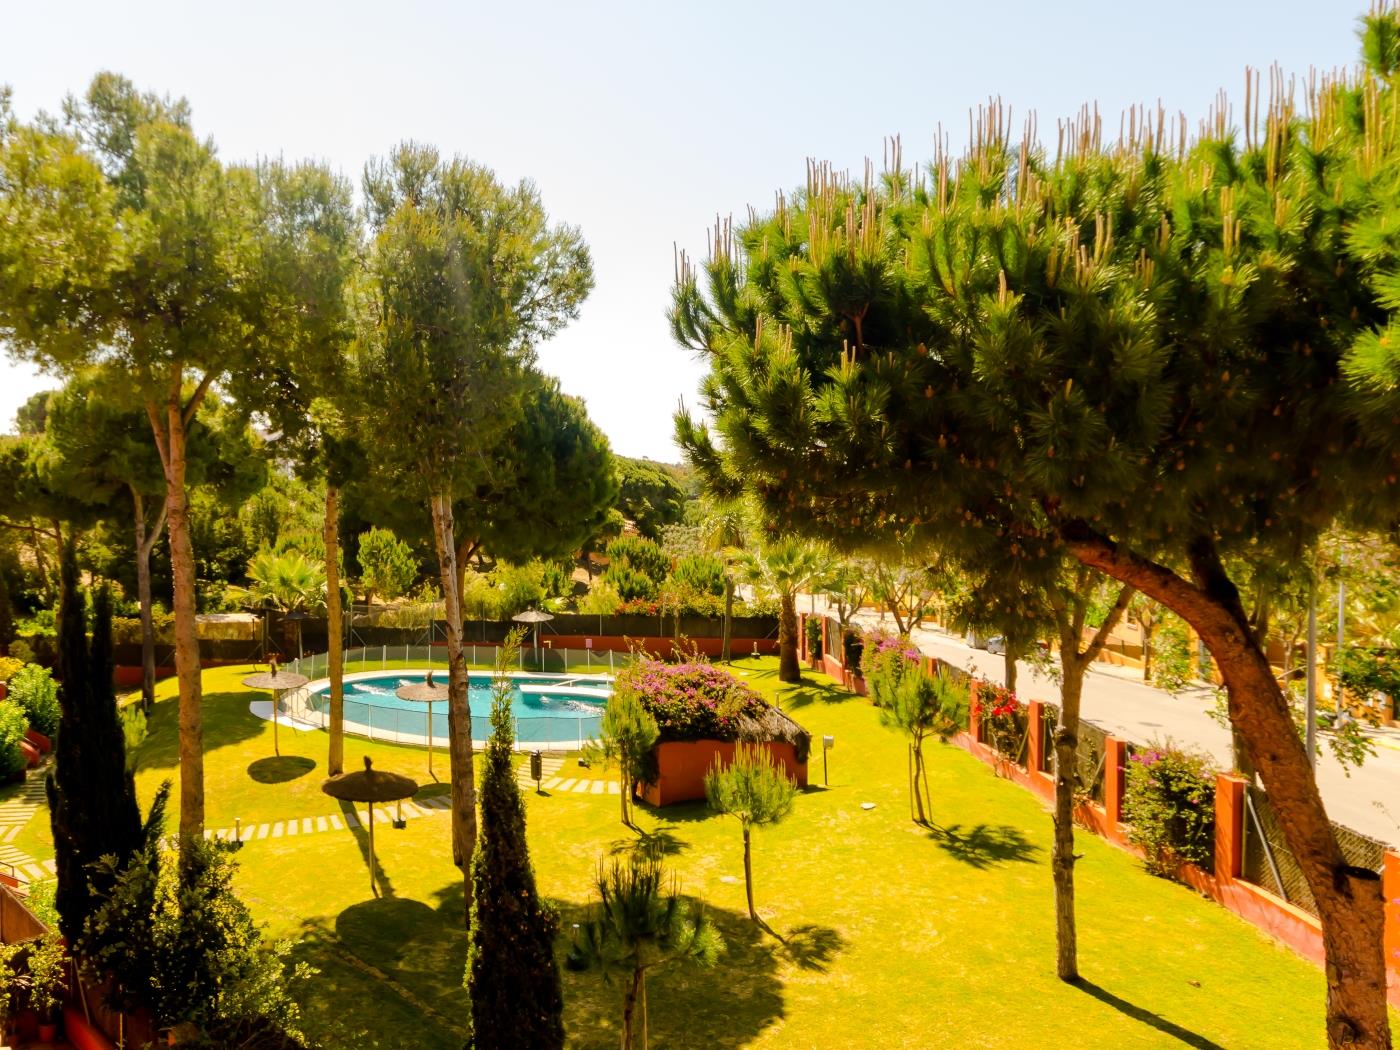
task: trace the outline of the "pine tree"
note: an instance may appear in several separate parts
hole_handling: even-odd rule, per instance
[[[105,588],[96,593],[91,647],[86,638],[86,617],[72,545],[63,549],[58,631],[61,716],[53,768],[46,783],[57,869],[56,905],[63,935],[76,944],[97,904],[89,881],[101,883],[103,876],[92,867],[102,856],[116,857],[120,869],[142,845],[142,823],[136,799],[134,779],[126,765],[124,739],[113,686],[110,598]],[[97,885],[99,896],[107,886]]]
[[[1133,587],[1185,619],[1208,647],[1228,690],[1231,719],[1256,767],[1318,905],[1327,959],[1329,1045],[1390,1047],[1379,878],[1348,863],[1331,827],[1307,756],[1242,602],[1234,564],[1303,564],[1330,523],[1384,530],[1400,515],[1400,319],[1395,318],[1400,254],[1394,237],[1400,146],[1393,129],[1398,70],[1390,58],[1400,13],[1377,8],[1365,25],[1371,70],[1313,84],[1306,116],[1278,91],[1237,131],[1219,109],[1191,136],[1155,114],[1134,113],[1115,143],[1091,110],[1064,125],[1058,150],[1012,140],[1000,108],[982,113],[965,157],[939,155],[923,177],[903,165],[896,143],[883,178],[848,179],[824,165],[810,164],[807,186],[740,230],[717,229],[703,278],[685,261],[676,292],[672,331],[710,363],[701,399],[720,441],[683,413],[676,436],[715,495],[752,495],[769,526],[860,549],[909,529],[973,569],[990,558],[1019,562],[1030,581],[1045,581],[1066,557]]]
[[[628,828],[635,827],[631,813],[631,799],[636,782],[642,778],[649,753],[659,737],[659,728],[656,720],[642,702],[634,687],[629,684],[618,684],[601,716],[598,735],[585,751],[588,755],[606,763],[616,762],[618,766],[621,792],[621,821]]]
[[[707,801],[715,812],[736,817],[741,824],[747,906],[750,919],[765,930],[778,936],[757,914],[754,903],[751,855],[751,833],[753,828],[777,824],[787,817],[792,810],[796,789],[795,782],[776,764],[770,751],[762,745],[739,743],[729,764],[724,765],[718,759],[704,780]]]
[[[474,888],[465,983],[471,996],[472,1046],[478,1050],[547,1050],[564,1046],[562,986],[553,946],[558,930],[558,916],[539,898],[526,837],[525,810],[512,765],[513,729],[510,669],[515,666],[520,634],[517,629],[498,650],[491,713],[492,734],[485,751],[480,794],[480,820],[471,870]]]
[[[600,902],[595,915],[583,925],[579,952],[588,963],[599,968],[606,980],[616,970],[625,977],[620,1050],[633,1050],[639,1015],[643,1048],[647,1046],[646,975],[670,962],[687,962],[710,969],[725,946],[721,935],[702,910],[692,920],[688,903],[680,896],[676,880],[668,880],[660,860],[634,853],[627,863],[616,860],[606,870],[600,865],[596,881]]]

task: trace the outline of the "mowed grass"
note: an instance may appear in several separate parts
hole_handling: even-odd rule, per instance
[[[748,658],[734,667],[814,734],[834,733],[829,787],[823,788],[820,748],[809,763],[812,783],[784,825],[755,832],[754,874],[759,911],[788,943],[760,934],[746,919],[739,826],[696,803],[638,812],[647,839],[724,933],[729,948],[714,970],[664,967],[649,980],[650,1039],[657,1047],[1313,1047],[1323,1044],[1324,984],[1320,971],[1189,889],[1146,875],[1137,861],[1086,834],[1079,835],[1078,906],[1082,986],[1068,986],[1055,979],[1049,816],[1038,801],[955,748],[933,744],[928,755],[937,832],[909,821],[905,744],[869,704],[810,671],[803,686],[779,687],[773,658]],[[310,1036],[329,1047],[461,1047],[465,1032],[463,886],[451,859],[447,815],[433,814],[375,833],[384,897],[370,896],[364,833],[347,831],[250,842],[240,852],[239,888],[273,937],[297,941],[296,953],[321,971],[301,992]],[[206,795],[209,827],[336,812],[321,792],[327,736],[282,730],[283,761],[271,763],[272,727],[247,713],[252,694],[237,685],[247,668],[224,668],[205,673]],[[598,863],[636,848],[640,837],[620,826],[616,795],[527,794],[530,843],[540,887],[561,911],[560,957],[590,904]],[[570,1046],[615,1047],[622,989],[596,975],[564,972]],[[174,681],[164,683],[139,760],[138,786],[145,801],[163,778],[178,778]],[[346,738],[347,769],[371,753],[376,765],[426,779],[424,751]]]

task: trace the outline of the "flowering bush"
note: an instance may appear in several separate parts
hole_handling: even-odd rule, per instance
[[[1014,760],[1018,758],[1025,733],[1023,727],[1026,715],[1015,694],[1003,686],[990,682],[981,682],[978,686],[978,705],[982,728],[982,738],[1003,758]]]
[[[1205,756],[1171,747],[1159,747],[1132,755],[1128,765],[1123,816],[1130,826],[1129,839],[1144,850],[1146,867],[1155,874],[1173,876],[1179,862],[1186,861],[1208,868],[1213,864],[1215,831],[1214,794],[1214,772]]]
[[[862,672],[867,682],[870,695],[878,707],[889,707],[900,683],[906,674],[917,671],[920,654],[908,638],[878,633],[867,638],[861,657]]]
[[[760,718],[767,705],[757,693],[726,670],[701,661],[671,664],[659,660],[643,659],[634,662],[617,676],[617,687],[635,689],[643,705],[655,719],[660,730],[660,740],[737,739],[741,716]]]

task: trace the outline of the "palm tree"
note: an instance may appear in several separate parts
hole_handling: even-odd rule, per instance
[[[728,664],[731,658],[732,613],[735,583],[734,576],[735,559],[743,548],[748,530],[748,522],[742,510],[733,505],[718,508],[704,520],[701,526],[702,547],[707,551],[723,557],[725,567],[724,592],[725,603],[722,633],[722,660]]]
[[[250,604],[267,604],[285,614],[315,612],[326,607],[326,574],[324,565],[310,559],[296,549],[279,553],[263,548],[250,559],[248,567],[249,585],[241,590],[241,597]],[[300,624],[298,620],[297,647],[300,656]]]
[[[687,961],[710,968],[724,947],[722,937],[702,912],[692,921],[687,903],[680,897],[676,881],[667,879],[659,859],[634,856],[628,863],[615,860],[607,870],[599,867],[596,883],[601,903],[594,917],[582,925],[580,949],[584,959],[601,970],[606,980],[612,971],[619,971],[626,977],[620,1050],[633,1050],[638,1007],[641,1012],[641,1047],[647,1047],[646,997],[645,980],[647,972],[671,961]]]
[[[739,568],[741,578],[759,593],[778,597],[780,604],[779,629],[779,680],[787,684],[801,681],[797,642],[796,596],[799,592],[820,586],[831,572],[833,558],[824,547],[794,537],[786,536],[740,555]]]

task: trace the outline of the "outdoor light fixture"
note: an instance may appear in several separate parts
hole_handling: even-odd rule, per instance
[[[242,842],[241,831],[241,817],[235,817],[235,830],[234,841],[241,847]]]
[[[822,741],[823,743],[823,771],[824,787],[828,786],[828,775],[827,754],[834,746],[834,735],[823,735]]]
[[[397,803],[396,817],[392,822],[392,827],[401,830],[406,828],[406,820],[404,817],[402,809],[402,798]]]

